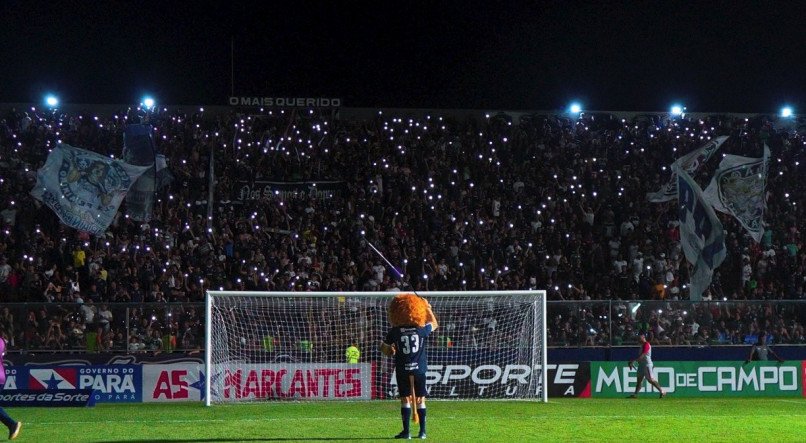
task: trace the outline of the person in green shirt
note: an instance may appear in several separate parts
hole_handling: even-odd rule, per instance
[[[358,364],[360,356],[360,351],[358,348],[357,344],[354,340],[346,350],[345,354],[348,364]]]

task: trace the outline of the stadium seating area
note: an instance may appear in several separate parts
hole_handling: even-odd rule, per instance
[[[100,115],[17,109],[0,115],[0,303],[0,326],[13,335],[12,350],[199,350],[203,336],[202,303],[205,289],[308,291],[385,291],[410,285],[418,290],[548,289],[550,346],[595,346],[633,342],[636,329],[652,329],[659,344],[736,344],[750,342],[761,330],[772,331],[774,343],[806,343],[806,253],[802,248],[806,200],[806,138],[764,117],[715,116],[695,119],[648,115],[623,120],[607,114],[583,114],[576,120],[549,115],[484,115],[460,121],[441,115],[378,115],[368,120],[341,119],[312,110],[216,115],[164,112]],[[772,153],[767,188],[766,232],[760,244],[753,241],[732,217],[720,216],[727,232],[727,258],[717,272],[705,303],[689,304],[686,286],[691,268],[681,253],[675,203],[648,203],[645,194],[659,190],[674,159],[718,135],[730,135],[721,152],[759,157],[766,142]],[[120,157],[124,124],[139,118],[154,126],[156,146],[166,155],[173,181],[159,193],[153,220],[143,225],[125,217],[125,206],[103,239],[64,227],[52,211],[28,195],[51,147],[60,142]],[[365,245],[364,235],[405,272],[403,282]],[[696,177],[703,184],[719,162],[713,158]],[[210,152],[214,152],[214,201],[210,201]],[[478,327],[489,327],[494,317],[478,320]],[[254,184],[254,180],[285,183]]]

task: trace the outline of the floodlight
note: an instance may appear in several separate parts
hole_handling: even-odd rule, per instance
[[[145,107],[149,109],[153,108],[155,104],[155,100],[151,97],[150,96],[146,96],[145,98],[144,96],[142,103]]]
[[[52,95],[47,95],[45,99],[45,103],[50,107],[56,107],[59,103],[59,101],[57,97],[51,94]]]
[[[582,112],[582,108],[580,104],[578,103],[572,103],[569,108],[570,112],[574,114],[578,114]]]
[[[791,107],[787,106],[781,109],[781,117],[786,118],[792,117],[793,115],[793,110]]]
[[[671,114],[677,116],[678,116],[682,115],[685,108],[683,106],[679,105],[673,105],[671,108]]]

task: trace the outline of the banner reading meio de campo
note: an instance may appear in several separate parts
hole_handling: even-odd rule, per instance
[[[654,373],[658,381],[665,390],[676,397],[717,397],[746,396],[769,397],[773,396],[788,397],[803,395],[803,385],[806,372],[802,375],[802,363],[798,361],[786,362],[779,364],[772,362],[752,362],[745,364],[741,362],[719,361],[708,362],[692,361],[688,362],[655,362]],[[623,362],[591,362],[591,397],[621,397],[634,392],[637,379],[637,371],[629,369]],[[639,392],[657,392],[644,380],[644,385]]]

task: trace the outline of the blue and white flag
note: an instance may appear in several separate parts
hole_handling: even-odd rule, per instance
[[[65,225],[97,235],[103,234],[111,223],[121,202],[134,181],[146,170],[149,166],[136,166],[89,151],[60,143],[49,155],[45,164],[38,170],[36,186],[31,190],[31,195],[51,208]]]
[[[123,141],[123,159],[130,164],[140,166],[150,166],[146,172],[138,178],[129,191],[126,197],[126,212],[134,221],[148,222],[152,216],[154,201],[154,195],[156,187],[156,159],[151,126],[143,124],[128,124],[124,130]]]
[[[762,158],[752,158],[734,155],[725,155],[709,185],[704,192],[704,199],[717,210],[734,216],[748,232],[756,242],[760,242],[764,231],[763,224],[763,216],[766,204],[765,199],[765,192],[770,152],[766,144]]]
[[[672,168],[677,177],[677,183],[681,245],[686,258],[695,268],[691,276],[690,287],[690,299],[696,301],[702,300],[702,294],[707,290],[711,283],[714,270],[722,263],[726,255],[724,232],[723,227],[710,204],[703,198],[703,192],[699,186],[680,165],[674,164]]]
[[[723,143],[727,140],[728,136],[720,136],[710,141],[701,147],[677,159],[673,164],[678,166],[689,174],[694,174],[699,168],[704,163],[716,152]],[[669,201],[677,198],[677,179],[673,171],[672,178],[658,191],[654,193],[647,193],[648,201],[657,203]]]

